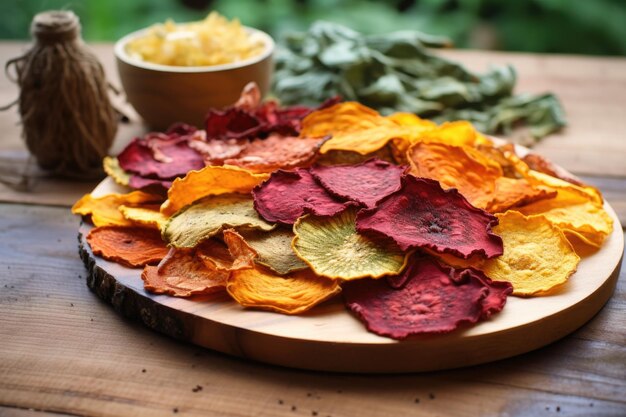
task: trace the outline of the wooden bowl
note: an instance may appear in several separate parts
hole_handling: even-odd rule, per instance
[[[262,38],[267,48],[258,56],[236,63],[210,66],[185,67],[161,65],[138,60],[129,56],[126,51],[126,46],[131,40],[145,35],[149,29],[145,29],[134,32],[120,39],[115,45],[114,49],[120,78],[129,102],[153,130],[163,130],[175,122],[183,122],[202,127],[206,113],[211,107],[220,108],[233,104],[238,98],[244,86],[251,81],[257,82],[263,96],[268,92],[273,68],[272,58],[275,47],[274,40],[264,32],[251,28],[245,28],[248,32]]]

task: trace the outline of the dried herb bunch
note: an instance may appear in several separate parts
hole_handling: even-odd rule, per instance
[[[108,97],[108,87],[102,66],[94,55],[86,49],[80,35],[81,28],[78,17],[72,11],[50,11],[37,14],[31,23],[31,32],[35,41],[31,49],[21,56],[8,61],[5,68],[7,75],[20,86],[19,111],[23,128],[22,135],[30,152],[34,155],[40,167],[59,175],[77,178],[92,178],[102,174],[101,162],[111,145],[116,133],[118,117]],[[15,76],[10,76],[10,68],[14,68]]]

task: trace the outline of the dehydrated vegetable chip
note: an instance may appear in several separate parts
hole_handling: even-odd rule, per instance
[[[94,228],[89,232],[86,238],[94,254],[110,261],[116,262],[129,267],[142,267],[148,264],[156,264],[167,255],[168,251],[166,245],[162,240],[160,234],[157,230],[139,227],[102,226]]]
[[[418,142],[408,150],[407,156],[411,165],[411,173],[418,177],[424,177],[436,180],[445,188],[456,188],[474,207],[485,208],[493,198],[496,187],[496,180],[502,176],[502,171],[499,164],[489,159],[476,150],[466,146],[455,146],[444,143],[430,142]]]
[[[244,168],[252,172],[261,173],[270,173],[278,169],[292,169],[298,167],[310,165],[317,155],[319,149],[328,138],[310,138],[290,136],[284,136],[277,134],[273,134],[264,139],[258,139],[251,141],[249,145],[240,153],[236,157],[225,159],[222,163]]]
[[[408,256],[392,242],[388,239],[360,234],[356,231],[355,224],[357,209],[352,207],[332,217],[305,216],[300,219],[294,224],[295,237],[292,246],[297,255],[309,265],[317,274],[331,278],[348,280],[366,277],[378,278],[382,276],[400,273],[406,264]]]
[[[543,294],[564,283],[575,272],[580,259],[561,231],[543,216],[527,217],[517,211],[510,211],[497,215],[501,223],[493,229],[503,238],[505,251],[501,257],[488,260],[479,267],[487,276],[495,280],[511,282],[514,288],[513,295],[527,296]]]
[[[372,280],[368,279],[345,283],[343,287],[344,299],[348,308],[364,322],[368,330],[376,334],[397,339],[404,339],[412,335],[448,333],[467,323],[476,323],[483,315],[482,303],[489,291],[478,278],[470,275],[462,282],[456,282],[451,277],[450,269],[441,266],[433,260],[425,257],[419,258],[415,257],[405,272],[401,288],[394,288],[388,284],[387,280]]]
[[[184,178],[175,180],[168,192],[168,199],[161,208],[162,213],[169,215],[173,214],[184,207],[205,196],[232,193],[248,193],[257,185],[269,177],[267,174],[255,174],[247,170],[236,167],[208,166],[201,170],[189,172]]]
[[[138,206],[127,206],[123,205],[119,207],[119,210],[126,219],[131,221],[136,224],[154,228],[160,230],[166,222],[168,218],[161,213],[159,205],[149,204]]]
[[[502,254],[502,240],[491,232],[491,227],[497,224],[497,218],[486,212],[472,206],[455,189],[443,190],[437,181],[407,175],[403,180],[403,188],[390,196],[373,209],[364,209],[357,216],[357,230],[361,232],[373,232],[390,237],[404,250],[418,247],[431,249],[437,252],[446,252],[465,258],[477,254],[489,258]]]
[[[488,139],[478,133],[470,122],[463,120],[459,121],[442,123],[437,129],[428,130],[419,136],[419,141],[429,141],[443,143],[450,145],[459,146],[467,145],[472,146],[478,142],[487,143],[492,143]]]
[[[178,248],[192,248],[204,240],[213,236],[224,229],[243,227],[267,230],[273,229],[274,225],[267,222],[260,218],[253,206],[252,196],[239,194],[228,194],[224,195],[206,197],[183,209],[170,218],[163,230],[163,238],[172,246]]]
[[[513,287],[511,283],[506,281],[494,281],[489,278],[481,271],[471,268],[459,269],[454,270],[454,277],[455,281],[460,282],[475,278],[481,281],[484,286],[488,288],[488,295],[481,301],[482,308],[481,319],[487,319],[504,308],[506,302],[507,296],[513,292]]]
[[[245,230],[240,232],[247,243],[257,252],[258,256],[255,262],[271,269],[279,275],[284,275],[296,271],[309,268],[307,264],[297,257],[291,246],[292,241],[295,236],[291,228],[283,227],[278,227],[271,231],[267,232],[256,230]]]
[[[373,153],[385,146],[389,140],[395,136],[401,135],[405,128],[392,121],[380,115],[375,111],[357,102],[343,102],[309,114],[302,122],[302,129],[300,135],[304,137],[321,137],[332,135],[331,139],[322,145],[321,154],[334,150],[345,150],[365,154]]]
[[[103,168],[107,175],[111,177],[114,181],[116,183],[123,186],[128,186],[131,176],[131,174],[125,171],[120,167],[118,159],[115,157],[106,156],[103,160]]]
[[[84,195],[80,200],[76,202],[72,208],[72,213],[84,216],[91,216],[92,223],[96,226],[116,225],[123,226],[131,226],[134,224],[125,218],[119,210],[119,207],[123,205],[135,205],[147,203],[158,203],[162,201],[162,197],[140,191],[134,191],[127,194],[110,194],[100,197],[94,197],[90,194]]]
[[[515,178],[501,177],[496,180],[496,188],[492,199],[488,204],[486,209],[490,212],[495,213],[500,212],[504,212],[509,209],[528,204],[538,201],[553,198],[557,195],[557,191],[544,187],[537,187],[530,184],[527,180],[522,178],[519,179]]]
[[[374,158],[396,164],[396,161],[392,153],[390,146],[386,146],[372,153],[362,154],[355,152],[343,150],[332,150],[322,155],[319,155],[315,162],[319,165],[325,166],[330,165],[352,165],[362,163]]]
[[[193,135],[195,131],[178,132],[175,127],[164,133],[149,133],[143,138],[135,138],[117,157],[121,168],[125,171],[146,177],[166,180],[185,175],[188,171],[200,169],[204,166],[203,157],[188,145],[188,135]]]
[[[256,251],[244,240],[242,236],[233,229],[226,229],[223,233],[223,242],[216,239],[210,239],[206,240],[196,247],[196,254],[205,264],[209,269],[213,269],[225,271],[231,271],[241,269],[246,269],[254,267],[254,262],[257,256]]]
[[[309,270],[295,272],[287,276],[278,276],[259,268],[233,271],[227,285],[227,291],[241,306],[256,308],[273,311],[285,314],[299,314],[330,298],[341,291],[339,283],[333,280],[317,276]]]
[[[237,231],[233,229],[226,229],[223,234],[223,238],[233,259],[233,262],[231,266],[231,270],[235,270],[252,268],[254,266],[254,262],[258,255],[255,250],[251,247]]]
[[[318,184],[306,169],[299,169],[295,171],[275,171],[268,180],[253,189],[254,205],[259,214],[268,221],[292,224],[300,217],[306,213],[312,213],[318,215],[332,215],[339,212],[345,208],[346,204],[331,196],[323,187]]]
[[[327,166],[317,166],[310,169],[311,174],[330,193],[341,198],[357,202],[370,208],[374,206],[385,197],[399,190],[401,186],[401,177],[405,169],[405,166],[399,166],[383,161],[374,159],[357,165]]]
[[[565,232],[575,234],[586,243],[599,248],[607,236],[611,233],[613,226],[613,221],[600,204],[588,199],[587,195],[581,193],[577,190],[559,189],[556,198],[540,201],[516,209],[526,215],[542,215]]]
[[[170,253],[157,267],[151,266],[146,266],[143,271],[141,277],[144,282],[144,288],[148,291],[158,294],[166,294],[179,297],[188,297],[201,294],[210,294],[224,289],[230,272],[208,268],[196,255],[195,250],[189,250],[171,249]]]

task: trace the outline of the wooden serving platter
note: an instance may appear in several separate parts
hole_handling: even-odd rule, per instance
[[[549,296],[530,298],[509,297],[504,310],[489,320],[447,335],[418,337],[403,341],[396,341],[369,333],[361,323],[346,310],[339,297],[316,307],[306,314],[295,316],[245,309],[224,294],[186,299],[147,293],[140,277],[141,269],[130,269],[94,256],[84,238],[91,226],[82,223],[79,230],[79,252],[89,272],[87,281],[89,288],[125,316],[139,320],[149,327],[173,337],[228,354],[282,366],[327,371],[372,373],[396,373],[438,370],[473,365],[510,357],[539,348],[563,337],[584,324],[598,312],[614,292],[624,251],[624,239],[619,221],[609,204],[604,206],[614,220],[614,230],[600,250],[583,257],[577,271],[557,293]],[[94,196],[124,191],[107,178],[93,191]]]

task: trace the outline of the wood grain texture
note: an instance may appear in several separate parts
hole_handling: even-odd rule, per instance
[[[91,227],[83,223],[79,230],[79,252],[88,270],[87,285],[102,299],[112,304],[116,311],[127,317],[139,320],[149,327],[173,337],[236,356],[284,366],[316,370],[367,373],[431,371],[485,363],[527,352],[557,340],[581,326],[599,311],[613,293],[624,250],[622,231],[618,225],[601,250],[584,258],[564,288],[552,296],[527,298],[510,297],[504,310],[490,320],[464,330],[445,335],[416,338],[399,342],[369,333],[345,308],[339,298],[327,302],[304,314],[294,316],[244,309],[224,294],[187,299],[151,294],[145,291],[140,277],[141,269],[130,269],[94,256],[84,238]]]
[[[62,208],[0,205],[0,391],[1,414],[16,407],[73,415],[104,416],[134,415],[141,416],[269,416],[348,416],[424,415],[429,416],[505,415],[510,416],[621,416],[625,414],[626,334],[626,272],[622,270],[615,294],[603,309],[584,327],[558,342],[528,354],[490,364],[455,370],[412,375],[377,375],[330,374],[286,369],[237,359],[170,339],[147,329],[138,323],[122,320],[86,288],[84,267],[76,255],[76,229],[79,221]]]

